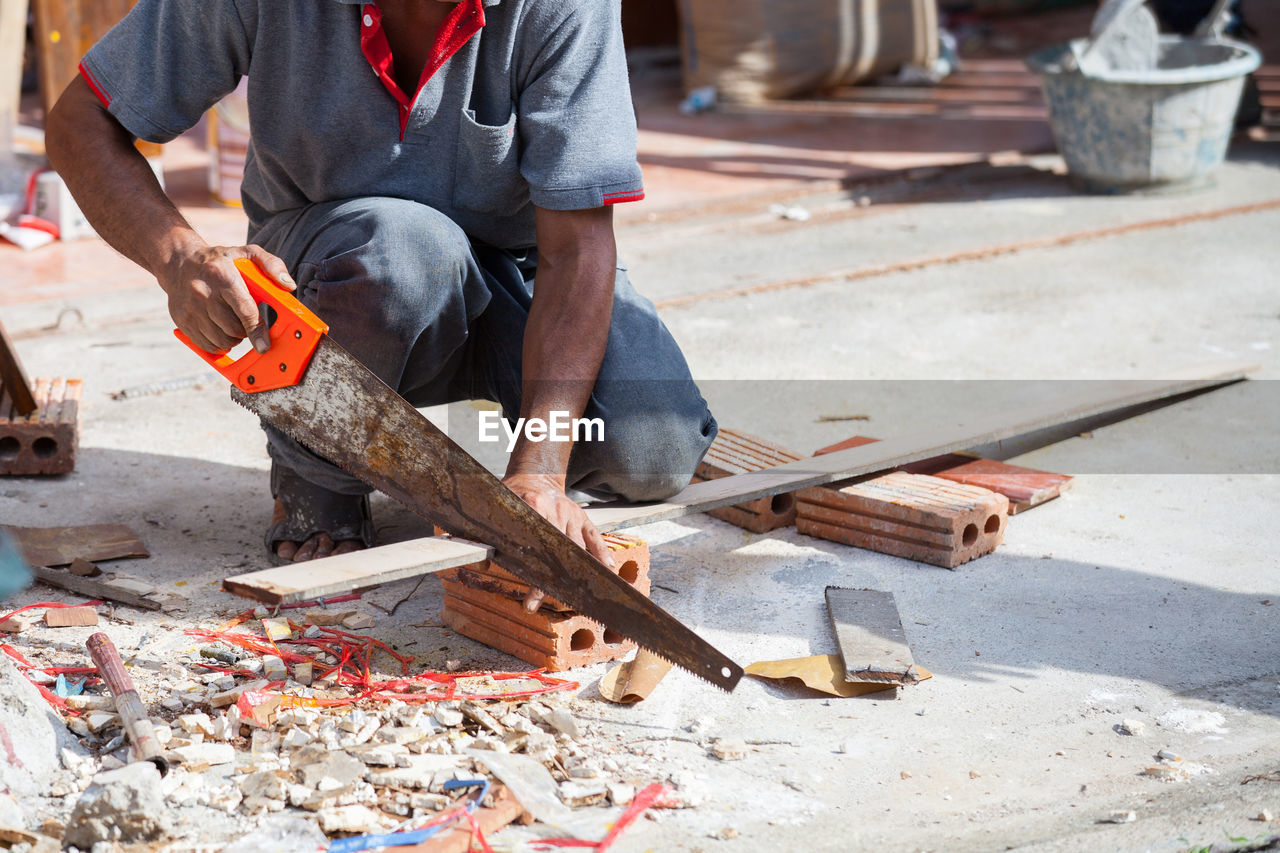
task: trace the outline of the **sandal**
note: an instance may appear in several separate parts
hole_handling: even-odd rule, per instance
[[[359,540],[365,548],[372,547],[374,539],[368,495],[351,495],[332,492],[305,480],[290,469],[272,463],[270,484],[272,496],[283,504],[286,514],[285,520],[270,524],[265,535],[265,544],[270,558],[277,565],[292,562],[279,557],[275,551],[280,542],[294,542],[300,545],[319,533],[327,533],[335,544],[347,540]]]

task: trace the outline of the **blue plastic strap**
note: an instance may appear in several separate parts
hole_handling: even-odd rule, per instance
[[[329,853],[351,853],[379,847],[405,846],[424,842],[452,824],[450,822],[423,829],[386,834],[356,836],[332,841],[328,849]],[[451,780],[444,783],[442,787],[447,791],[462,788],[481,787],[480,795],[466,807],[466,811],[473,812],[479,803],[483,801],[489,792],[490,783],[486,778],[473,780]]]

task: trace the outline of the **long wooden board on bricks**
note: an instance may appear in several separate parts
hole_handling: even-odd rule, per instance
[[[829,616],[845,668],[845,679],[850,682],[867,682],[905,685],[917,683],[919,678],[892,593],[874,590],[827,587],[825,593]]]
[[[990,415],[968,423],[940,427],[771,468],[691,485],[667,501],[645,504],[610,504],[587,508],[587,514],[600,532],[680,517],[767,496],[882,472],[919,460],[1000,441],[1158,401],[1237,382],[1258,369],[1258,364],[1236,361],[1192,366],[1155,379],[1102,381],[1084,391]],[[224,580],[223,589],[271,603],[311,600],[487,559],[493,552],[481,544],[469,543],[461,555],[456,539],[430,536],[301,564],[243,574]]]

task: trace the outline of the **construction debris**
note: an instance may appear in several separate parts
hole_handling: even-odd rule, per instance
[[[131,843],[156,840],[166,837],[172,830],[157,768],[149,762],[141,762],[96,775],[77,802],[68,822],[63,844],[89,850],[100,842]]]
[[[44,620],[47,627],[53,628],[94,626],[98,624],[98,615],[96,610],[89,606],[78,606],[63,608],[52,608],[45,611]]]
[[[896,686],[891,683],[865,682],[850,682],[845,679],[844,663],[838,653],[772,661],[755,662],[743,670],[749,675],[768,680],[780,681],[797,680],[807,687],[832,696],[847,698],[869,694],[884,693],[884,698],[893,698],[896,694]],[[932,678],[932,673],[917,664],[915,671],[920,681]]]
[[[637,650],[635,658],[620,665],[601,678],[599,689],[602,696],[609,701],[622,704],[632,704],[642,701],[648,697],[671,668],[671,663],[647,650],[642,648]]]
[[[892,593],[873,590],[858,590],[827,586],[825,593],[828,612],[845,670],[845,681],[898,684],[914,684],[917,680],[912,653],[906,638]]]
[[[52,709],[64,710],[67,723],[90,747],[90,753],[42,747],[56,762],[30,783],[65,804],[56,835],[86,851],[101,842],[126,844],[169,837],[169,809],[209,809],[246,821],[280,812],[295,816],[328,837],[391,833],[414,827],[439,830],[414,842],[423,850],[463,850],[472,831],[466,813],[486,832],[526,817],[529,780],[550,799],[539,808],[554,836],[597,839],[633,821],[644,810],[664,803],[666,773],[651,751],[611,750],[600,757],[579,744],[588,736],[579,714],[558,695],[579,685],[540,673],[408,672],[408,658],[376,638],[277,617],[290,634],[248,612],[215,630],[189,629],[190,649],[167,661],[133,667],[163,761],[126,763],[149,752],[126,744],[124,731],[133,729],[95,680],[82,695],[40,697],[31,681],[100,671],[120,697],[128,692],[115,671],[94,655],[99,667],[48,666],[23,659],[11,678],[35,703],[22,719],[55,718]],[[377,675],[374,656],[401,669],[400,676]],[[610,804],[630,809],[620,820],[617,812],[574,812]],[[306,666],[317,676],[309,688],[293,677]],[[66,661],[66,643],[41,652]],[[506,786],[524,790],[523,800]]]

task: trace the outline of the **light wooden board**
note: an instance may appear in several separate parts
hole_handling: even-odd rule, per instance
[[[850,682],[885,683],[899,685],[916,683],[918,679],[911,650],[907,642],[893,594],[881,591],[827,587],[825,591],[828,612],[844,667],[845,679]]]
[[[680,517],[767,496],[884,471],[922,459],[990,443],[1119,410],[1237,381],[1257,369],[1256,363],[1230,362],[1196,366],[1152,380],[1123,380],[1091,384],[1087,390],[957,424],[859,446],[771,468],[693,484],[668,501],[646,504],[609,504],[587,508],[587,514],[601,532]],[[476,544],[441,536],[384,545],[356,553],[230,577],[222,584],[228,591],[273,603],[306,601],[489,559],[493,550]]]
[[[223,588],[229,592],[275,604],[312,601],[362,588],[487,560],[493,556],[494,549],[465,540],[448,537],[431,537],[407,541],[312,561],[304,564],[291,564],[224,579]]]

